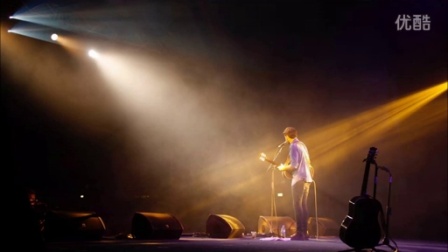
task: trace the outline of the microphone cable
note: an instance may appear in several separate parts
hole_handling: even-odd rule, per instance
[[[318,239],[319,233],[318,216],[317,198],[317,188],[315,180],[313,178],[314,190],[314,196],[315,210],[315,214],[316,230],[316,239]]]

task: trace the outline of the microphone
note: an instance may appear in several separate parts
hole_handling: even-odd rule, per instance
[[[277,148],[280,148],[284,146],[284,145],[288,143],[289,142],[285,141],[277,146],[279,147]]]

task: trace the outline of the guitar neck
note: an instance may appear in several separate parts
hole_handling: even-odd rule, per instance
[[[370,170],[370,166],[373,161],[377,150],[377,148],[373,147],[371,147],[369,151],[368,155],[366,159],[365,171],[364,172],[363,181],[361,191],[361,196],[366,195],[367,193],[368,178],[369,176]]]

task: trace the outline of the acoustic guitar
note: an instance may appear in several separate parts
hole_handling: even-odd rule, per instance
[[[266,154],[265,153],[261,153],[259,159],[264,162],[267,162],[273,165],[274,165],[274,167],[278,169],[282,164],[279,164],[270,159],[266,158]],[[282,176],[287,179],[292,179],[292,176],[293,170],[282,170]],[[314,169],[310,164],[310,172],[313,179],[314,179]]]
[[[349,212],[341,224],[339,236],[342,241],[349,246],[357,250],[368,248],[374,248],[384,236],[383,228],[381,224],[381,219],[382,207],[380,202],[366,193],[369,173],[371,163],[374,163],[374,159],[376,158],[377,148],[371,147],[365,160],[366,163],[361,191],[361,194],[352,198],[349,202]]]

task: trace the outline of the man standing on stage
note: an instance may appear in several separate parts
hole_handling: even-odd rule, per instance
[[[283,132],[284,137],[286,142],[290,143],[289,152],[288,163],[277,167],[281,171],[290,172],[292,176],[291,183],[293,203],[296,223],[297,227],[297,231],[295,235],[291,236],[291,240],[308,240],[307,227],[307,223],[309,215],[308,208],[308,198],[310,186],[313,181],[312,174],[312,168],[308,151],[306,145],[297,138],[297,130],[292,127],[287,127]]]

